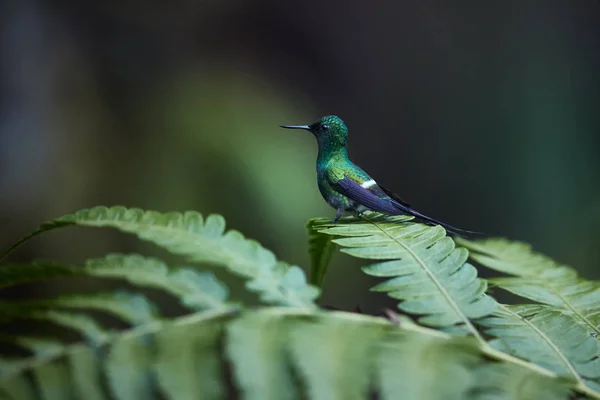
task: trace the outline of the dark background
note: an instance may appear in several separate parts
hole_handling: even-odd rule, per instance
[[[267,1],[216,0],[208,1],[5,1],[0,2],[0,245],[4,247],[45,220],[89,206],[121,204],[164,211],[192,209],[223,214],[230,225],[274,250],[279,258],[308,267],[305,221],[312,216],[334,216],[317,191],[315,172],[316,145],[310,133],[278,129],[278,124],[306,124],[332,112],[343,118],[350,129],[349,152],[353,160],[424,213],[460,227],[530,242],[539,250],[578,269],[586,278],[600,278],[600,112],[600,3],[596,1],[548,1],[537,3],[524,1],[472,2],[421,1],[417,2]],[[112,251],[161,252],[118,233],[74,228],[35,239],[12,256],[14,261],[43,257],[74,263]],[[373,281],[359,273],[358,262],[339,255],[325,286],[324,302],[346,308],[378,308],[382,299],[365,293]]]

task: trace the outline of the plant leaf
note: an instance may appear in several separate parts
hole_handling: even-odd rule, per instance
[[[69,372],[66,366],[61,362],[57,362],[55,363],[49,363],[42,365],[33,371],[33,376],[39,388],[40,392],[44,394],[44,399],[53,400],[60,400],[73,398],[72,386],[69,383]]]
[[[1,310],[4,312],[0,316],[0,323],[11,321],[18,319],[25,319],[49,322],[75,331],[79,333],[85,338],[93,343],[103,343],[108,337],[109,333],[97,323],[94,319],[87,315],[82,313],[76,313],[61,311],[33,309],[22,309],[6,307]]]
[[[203,313],[184,318],[174,324],[167,324],[156,333],[155,340],[157,352],[156,360],[153,364],[155,373],[162,391],[168,398],[180,400],[192,399],[221,399],[226,397],[225,380],[222,374],[225,362],[220,355],[220,349],[219,345],[228,315],[224,314],[218,315],[215,310],[211,314]]]
[[[387,399],[397,399],[400,393],[404,399],[465,399],[476,383],[474,373],[475,369],[481,362],[479,349],[476,342],[467,338],[455,337],[451,339],[430,335],[420,335],[410,331],[397,330],[390,333],[379,349],[378,356],[379,370],[379,378],[382,388],[382,398]],[[402,375],[402,379],[397,378]]]
[[[345,313],[339,313],[331,312],[324,318],[310,320],[306,319],[290,332],[291,353],[297,369],[307,384],[309,398],[318,400],[335,399],[365,399],[370,389],[370,382],[376,361],[373,355],[375,345],[384,338],[386,324],[380,319],[354,318]],[[321,340],[313,340],[317,337]]]
[[[25,264],[9,264],[0,267],[0,288],[3,288],[25,283],[64,277],[83,275],[83,271],[77,267],[49,261],[35,261]]]
[[[310,278],[310,282],[317,287],[322,287],[332,256],[336,246],[329,235],[320,233],[315,227],[319,219],[310,219],[307,224],[309,239],[309,252],[311,260]]]
[[[375,391],[384,399],[408,398],[415,399],[526,399],[531,393],[550,394],[538,398],[566,399],[566,389],[575,387],[572,381],[539,375],[535,369],[524,369],[510,363],[490,361],[475,338],[457,337],[416,325],[402,316],[395,325],[384,319],[340,312],[318,312],[287,308],[267,308],[234,315],[232,311],[202,312],[168,321],[155,321],[113,335],[99,347],[89,347],[79,344],[65,347],[63,355],[25,360],[8,368],[0,378],[0,394],[30,398],[49,395],[96,399],[109,398],[103,389],[101,377],[106,377],[112,399],[150,398],[158,394],[171,399],[228,398],[238,393],[244,398],[276,399],[297,398],[362,398]],[[233,376],[237,391],[232,394],[225,378]],[[0,365],[11,365],[9,361],[3,359]],[[37,379],[23,379],[31,375]]]
[[[529,360],[562,376],[570,378],[593,390],[597,390],[594,382],[600,378],[600,343],[589,335],[585,328],[571,317],[551,307],[540,305],[518,305],[514,306],[502,306],[495,316],[483,319],[478,322],[489,329],[485,332],[498,338],[490,343],[499,350],[524,359]]]
[[[68,363],[70,373],[70,377],[73,391],[77,394],[76,398],[94,400],[104,400],[109,398],[103,385],[103,378],[101,368],[100,353],[97,348],[87,346],[80,344],[65,347],[66,362]]]
[[[0,334],[0,342],[12,344],[27,350],[36,355],[42,357],[48,357],[59,353],[63,351],[64,344],[58,340],[53,338],[44,337],[14,336],[6,334]]]
[[[192,267],[170,267],[157,258],[145,257],[135,254],[110,254],[102,258],[87,260],[84,268],[60,264],[54,262],[40,261],[24,264],[11,264],[0,267],[0,287],[14,286],[20,283],[44,280],[50,277],[92,276],[102,278],[124,279],[134,285],[161,289],[179,298],[182,304],[190,309],[197,310],[227,308],[233,306],[226,301],[228,297],[228,290],[226,286],[215,278],[214,274],[207,272],[201,272]],[[4,282],[3,277],[8,277]]]
[[[245,400],[284,400],[297,398],[296,391],[286,350],[288,342],[287,322],[285,317],[290,315],[286,311],[275,309],[268,312],[254,313],[246,313],[230,324],[227,330],[227,343],[226,352],[233,365],[235,381]]]
[[[91,309],[106,312],[118,317],[127,322],[134,325],[150,322],[158,317],[156,306],[151,303],[142,295],[121,291],[112,293],[101,293],[71,294],[49,299],[41,299],[21,301],[0,301],[0,310],[14,312],[22,312],[60,308]]]
[[[476,251],[471,257],[480,264],[492,269],[517,276],[517,278],[498,278],[488,280],[493,284],[519,296],[558,308],[564,313],[571,315],[588,330],[596,335],[600,335],[600,285],[596,282],[588,281],[577,276],[576,271],[569,267],[558,264],[549,258],[533,251],[528,244],[508,241],[504,239],[488,239],[480,241],[469,241],[462,239],[461,243]]]
[[[479,366],[475,372],[474,378],[477,382],[477,386],[473,393],[473,400],[514,400],[512,399],[533,400],[541,399],[548,400],[559,400],[569,398],[569,383],[565,380],[543,376],[527,369],[517,366],[504,363],[491,363]]]
[[[226,302],[228,295],[228,290],[226,286],[215,278],[214,274],[207,272],[201,272],[193,268],[171,268],[159,259],[135,254],[126,255],[122,254],[110,254],[103,258],[88,260],[85,267],[86,273],[94,276],[106,278],[122,278],[135,285],[158,288],[168,292],[179,298],[184,306],[197,310],[228,308],[232,306]]]
[[[183,213],[162,213],[118,206],[109,208],[101,206],[79,211],[42,224],[39,229],[22,239],[8,250],[5,255],[22,243],[32,237],[43,232],[64,226],[75,225],[95,227],[110,227],[134,234],[140,238],[154,243],[175,254],[184,255],[192,262],[209,263],[228,268],[231,272],[250,279],[246,287],[259,293],[263,301],[270,303],[298,307],[315,308],[314,300],[320,292],[316,287],[307,284],[303,271],[298,267],[277,260],[272,252],[262,247],[258,242],[247,239],[239,232],[232,230],[225,232],[225,221],[220,215],[209,215],[205,221],[200,213],[190,211]]]
[[[486,282],[478,278],[476,269],[466,262],[469,253],[463,248],[456,248],[451,238],[445,236],[445,230],[440,226],[430,226],[408,222],[409,217],[386,218],[368,216],[365,221],[349,222],[337,225],[330,224],[322,220],[315,223],[314,228],[322,233],[342,237],[332,240],[342,247],[342,251],[356,257],[368,259],[388,260],[362,268],[368,275],[392,278],[376,286],[372,290],[386,292],[391,297],[402,300],[398,307],[405,312],[425,315],[419,318],[419,323],[450,330],[455,333],[469,333],[475,335],[483,344],[483,340],[470,320],[483,317],[494,312],[497,304],[494,299],[485,295]]]

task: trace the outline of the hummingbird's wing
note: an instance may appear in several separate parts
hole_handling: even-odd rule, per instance
[[[372,191],[362,186],[357,182],[347,176],[334,182],[330,179],[330,184],[340,193],[359,204],[364,206],[371,210],[391,215],[395,215],[400,214],[400,209],[396,206],[391,198],[383,193],[384,197],[380,197]]]
[[[366,188],[359,183],[349,177],[345,177],[334,182],[329,181],[333,187],[340,193],[371,210],[390,215],[409,214],[434,225],[440,225],[445,228],[448,232],[461,236],[474,235],[483,235],[479,232],[464,230],[442,222],[422,214],[406,205],[397,201],[389,196],[381,187],[375,184]],[[381,190],[382,198],[372,191],[373,189],[376,191]]]

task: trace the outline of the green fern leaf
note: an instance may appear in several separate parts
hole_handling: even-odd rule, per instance
[[[504,239],[489,239],[481,241],[468,241],[464,240],[460,241],[477,253],[470,255],[474,260],[487,267],[495,270],[517,276],[517,278],[498,278],[488,280],[493,284],[519,296],[559,308],[564,313],[571,315],[591,332],[600,335],[600,285],[596,282],[591,282],[578,277],[576,271],[566,266],[558,264],[549,258],[533,251],[529,245],[518,242],[511,242]]]
[[[39,337],[15,336],[4,334],[0,334],[0,342],[8,343],[29,351],[35,355],[42,357],[52,356],[63,351],[64,344],[56,339]]]
[[[74,397],[69,382],[69,372],[66,366],[62,363],[48,363],[41,366],[33,371],[33,376],[41,393],[43,393],[44,399],[53,400],[59,400],[70,399]]]
[[[416,325],[406,318],[398,318],[398,326],[384,319],[346,313],[312,312],[298,309],[271,308],[255,311],[246,311],[236,317],[231,311],[204,312],[167,321],[155,321],[112,336],[99,349],[81,344],[65,347],[63,355],[22,361],[18,371],[14,364],[0,379],[0,394],[19,398],[62,397],[101,399],[110,397],[103,392],[102,377],[106,377],[111,398],[122,399],[151,398],[159,393],[168,399],[218,399],[237,394],[228,391],[226,376],[231,374],[242,398],[278,399],[306,397],[307,392],[311,398],[363,398],[371,392],[380,393],[383,399],[407,398],[426,399],[458,398],[471,399],[526,399],[529,393],[552,393],[546,398],[557,399],[565,398],[565,384],[573,388],[572,382],[539,375],[532,369],[516,372],[519,365],[490,362],[485,356],[479,343],[474,338],[456,337]]]
[[[313,320],[305,320],[290,332],[291,352],[298,370],[307,383],[309,398],[318,400],[335,399],[363,399],[367,397],[372,376],[369,372],[375,370],[375,359],[372,355],[374,345],[382,340],[385,334],[385,328],[390,326],[379,318],[369,319],[365,317],[354,318],[345,313],[339,313],[331,312],[326,318]],[[318,336],[321,340],[315,341]]]
[[[472,400],[536,400],[540,399],[549,400],[559,400],[569,398],[570,387],[568,381],[544,376],[524,368],[504,363],[489,363],[478,367],[473,378],[477,381],[477,386],[472,395]]]
[[[107,356],[105,362],[105,368],[111,391],[116,398],[123,399],[148,399],[153,398],[153,391],[151,361],[152,351],[148,343],[148,338],[144,335],[140,335],[132,332],[122,336],[120,339],[113,343]]]
[[[332,240],[342,247],[342,251],[356,257],[368,259],[388,260],[363,268],[368,275],[393,278],[376,286],[373,290],[387,292],[391,297],[402,300],[398,307],[403,311],[423,315],[418,321],[423,324],[448,329],[456,333],[469,333],[475,335],[483,344],[483,340],[470,320],[483,317],[494,312],[497,306],[494,299],[485,295],[486,282],[477,278],[477,270],[466,262],[469,253],[463,248],[456,248],[452,239],[446,236],[443,228],[408,222],[409,217],[384,218],[380,217],[366,217],[367,221],[349,222],[338,225],[332,225],[323,220],[316,222],[314,226],[319,232],[340,237]]]
[[[474,370],[481,362],[479,349],[477,343],[467,338],[455,337],[451,339],[441,336],[421,334],[408,330],[396,330],[389,333],[388,337],[381,345],[378,352],[379,378],[382,388],[383,399],[397,399],[400,393],[404,399],[466,399],[477,382],[474,378]],[[404,378],[398,380],[399,375]]]
[[[157,308],[142,295],[138,294],[133,294],[122,291],[113,293],[100,293],[65,295],[50,299],[4,302],[0,302],[0,310],[14,312],[33,311],[38,310],[62,308],[87,309],[96,310],[109,313],[131,324],[136,325],[149,322],[158,318]]]
[[[87,315],[80,313],[74,313],[62,311],[31,309],[24,309],[9,307],[4,307],[0,316],[0,323],[11,321],[18,319],[27,319],[47,322],[73,330],[79,333],[88,340],[94,343],[103,343],[108,337],[109,333],[103,328],[92,318]]]
[[[251,279],[247,287],[259,293],[263,301],[275,304],[309,308],[315,307],[313,300],[319,295],[319,289],[307,284],[303,271],[298,266],[291,266],[276,259],[273,253],[261,246],[258,242],[246,239],[241,233],[231,230],[225,233],[225,221],[220,215],[210,215],[204,220],[201,214],[195,212],[177,213],[173,212],[164,214],[152,211],[145,211],[138,209],[129,209],[120,206],[111,208],[99,207],[79,211],[42,224],[39,229],[22,239],[8,250],[5,255],[22,243],[32,237],[43,232],[64,226],[77,225],[95,227],[110,227],[134,234],[140,238],[154,243],[176,254],[183,255],[192,261],[222,266],[239,275]]]
[[[310,278],[311,283],[318,287],[322,287],[324,279],[336,246],[329,235],[320,233],[315,227],[319,220],[320,219],[310,219],[307,224],[309,239],[309,244],[308,244],[311,261]]]
[[[45,261],[38,261],[25,264],[10,264],[0,267],[0,288],[3,288],[25,283],[72,276],[77,276],[83,273],[80,268],[53,262]]]
[[[220,343],[226,323],[231,315],[225,314],[220,311],[213,311],[209,313],[204,313],[182,318],[176,323],[166,325],[156,333],[155,340],[157,355],[153,364],[155,375],[162,390],[168,399],[191,400],[200,398],[208,400],[226,398],[225,380],[222,374],[225,362],[220,355]]]
[[[288,310],[274,309],[267,312],[253,313],[246,313],[230,324],[227,330],[227,354],[233,365],[235,382],[240,389],[243,399],[250,400],[289,400],[297,398],[286,349],[288,342],[287,332],[288,328],[286,318],[292,315]]]
[[[215,278],[214,274],[207,272],[201,272],[194,268],[180,268],[170,267],[157,258],[145,257],[135,254],[110,254],[102,258],[88,260],[84,268],[43,261],[24,264],[11,264],[0,267],[0,287],[5,287],[17,285],[21,283],[45,280],[49,277],[55,278],[77,276],[92,276],[102,278],[123,279],[134,285],[160,289],[178,297],[183,305],[191,309],[196,310],[226,308],[234,306],[227,302],[228,290],[226,286]],[[119,307],[119,299],[115,299],[114,307]],[[64,299],[63,305],[71,300]],[[131,320],[131,315],[125,320]],[[138,306],[144,307],[143,303]],[[145,318],[150,317],[147,313]]]
[[[103,378],[99,353],[96,348],[91,347],[80,344],[70,346],[65,349],[65,362],[68,366],[70,373],[70,383],[72,386],[72,391],[76,394],[75,398],[94,400],[104,400],[108,398],[103,387]]]
[[[12,374],[16,370],[22,369],[24,362],[22,358],[16,357],[0,356],[0,378]]]
[[[517,305],[515,306],[502,306],[495,316],[480,320],[479,323],[487,328],[487,333],[498,338],[490,343],[498,349],[509,354],[531,361],[554,372],[558,375],[573,379],[584,392],[598,390],[595,382],[600,378],[600,343],[589,335],[587,331],[570,316],[550,307],[541,305]]]
[[[226,286],[215,278],[214,274],[207,272],[200,272],[193,268],[171,268],[159,259],[135,254],[128,255],[120,254],[110,254],[103,258],[88,260],[85,267],[86,273],[96,277],[124,279],[135,285],[158,288],[168,292],[179,298],[184,306],[198,310],[227,308],[232,306],[226,302],[228,296],[228,290]]]
[[[15,399],[32,400],[36,400],[38,397],[36,393],[36,388],[28,382],[31,380],[25,376],[17,376],[0,384],[0,398],[10,400]],[[1,371],[0,374],[1,377]]]

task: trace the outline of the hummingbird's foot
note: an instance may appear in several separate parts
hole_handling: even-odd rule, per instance
[[[338,221],[342,216],[344,212],[344,209],[338,209],[336,213],[336,215],[332,222],[332,224],[336,224]]]

